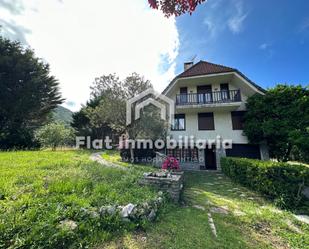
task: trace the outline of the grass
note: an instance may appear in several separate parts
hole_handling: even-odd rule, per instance
[[[161,210],[158,218],[154,223],[146,224],[137,230],[135,226],[126,225],[115,219],[97,219],[82,212],[83,206],[89,209],[115,203],[122,204],[142,202],[155,197],[155,191],[147,188],[141,187],[136,183],[143,172],[150,170],[149,166],[126,163],[121,163],[127,170],[104,167],[96,163],[89,161],[89,152],[79,151],[69,151],[61,152],[43,151],[39,152],[0,152],[0,248],[84,248],[89,246],[100,249],[105,248],[169,248],[173,249],[190,248],[227,249],[252,248],[288,248],[299,249],[308,248],[309,240],[309,226],[296,220],[291,212],[280,210],[262,196],[232,182],[224,175],[214,172],[186,172],[185,177],[185,188],[182,205],[177,206],[169,204]],[[74,231],[64,229],[59,226],[60,222],[66,219],[73,220],[79,225]],[[105,160],[119,164],[119,156],[117,152],[109,151],[102,154]],[[212,234],[208,221],[208,212],[211,212],[217,231],[217,238]],[[213,212],[212,207],[221,207],[228,210],[227,214]],[[307,206],[302,210],[308,210]]]
[[[239,185],[232,182],[224,175],[214,172],[186,172],[185,179],[184,204],[179,206],[169,205],[163,212],[155,223],[142,231],[136,232],[129,232],[122,237],[109,243],[105,244],[99,248],[173,248],[177,249],[186,248],[206,248],[210,249],[225,248],[231,249],[246,248],[286,248],[301,249],[308,248],[309,242],[309,225],[297,221],[291,212],[279,209],[262,196]],[[217,238],[212,233],[208,221],[207,213],[212,212],[212,216],[217,230]],[[216,213],[210,210],[214,207],[221,207],[228,210],[228,214]],[[308,207],[303,207],[304,210],[308,210]],[[204,210],[198,209],[202,207]]]
[[[136,167],[126,171],[118,169],[105,167],[89,160],[89,152],[77,151],[38,151],[34,152],[0,152],[0,248],[72,248],[85,247],[94,243],[105,241],[131,227],[123,227],[122,223],[116,219],[104,220],[93,217],[89,217],[84,213],[82,208],[98,208],[103,205],[116,204],[140,203],[153,198],[156,194],[154,190],[145,187],[141,187],[136,183],[142,174],[143,170]],[[78,225],[77,229],[70,231],[64,229],[59,226],[60,222],[67,219],[75,221]]]

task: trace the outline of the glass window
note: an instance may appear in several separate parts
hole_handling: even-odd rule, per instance
[[[231,112],[232,122],[233,131],[234,130],[243,130],[244,120],[244,116],[246,112],[244,111],[233,111],[235,112]]]
[[[185,114],[175,114],[174,121],[172,126],[172,130],[185,130]]]

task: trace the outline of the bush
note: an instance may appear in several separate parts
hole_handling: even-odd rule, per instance
[[[55,122],[46,125],[36,131],[35,134],[36,139],[39,141],[40,145],[46,148],[51,148],[54,150],[58,147],[67,146],[72,145],[74,140],[74,133],[75,135],[74,129],[70,127],[66,127],[65,124],[59,122]]]
[[[271,198],[274,199],[276,204],[284,208],[295,208],[300,204],[304,197],[302,193],[305,186],[309,186],[309,168],[302,165],[291,165],[287,163],[280,163],[268,161],[262,161],[250,159],[238,158],[222,158],[221,163],[222,171],[234,181],[267,195]]]

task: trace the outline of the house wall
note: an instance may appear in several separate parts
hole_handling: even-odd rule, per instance
[[[175,113],[181,114],[185,114],[186,121],[185,125],[186,129],[183,131],[173,131],[169,129],[168,133],[172,138],[177,140],[181,136],[194,136],[195,139],[216,139],[218,135],[223,139],[228,139],[235,144],[248,144],[249,142],[246,136],[244,135],[242,130],[233,130],[232,125],[231,111],[241,111],[246,110],[246,102],[248,97],[256,93],[254,89],[236,74],[226,73],[228,74],[223,74],[211,76],[200,76],[183,79],[179,79],[172,87],[167,94],[168,97],[176,101],[176,95],[180,93],[180,87],[188,87],[188,93],[197,93],[197,86],[204,85],[212,85],[212,91],[220,91],[220,83],[229,83],[229,90],[240,90],[241,94],[241,103],[215,103],[210,105],[200,106],[199,104],[195,105],[181,106],[175,106]],[[215,130],[198,130],[198,114],[203,112],[213,112],[214,116],[214,120]],[[199,159],[199,163],[184,164],[183,168],[198,169],[200,165],[205,165],[204,150],[200,149],[198,152]],[[216,148],[216,157],[217,169],[220,170],[220,158],[226,156],[225,149]],[[268,153],[268,149],[266,145],[260,145],[261,160],[266,160],[269,158]]]
[[[194,136],[195,139],[216,139],[218,135],[223,139],[231,139],[233,143],[239,143],[244,144],[248,143],[247,137],[243,135],[243,130],[233,130],[232,127],[231,112],[214,112],[214,116],[215,130],[198,130],[198,112],[195,113],[185,113],[186,123],[185,122],[186,130],[182,131],[174,131],[170,130],[169,133],[175,140],[180,136]],[[200,112],[203,112],[202,108]]]

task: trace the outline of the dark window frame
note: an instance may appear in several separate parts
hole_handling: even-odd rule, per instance
[[[172,124],[171,129],[173,131],[185,131],[186,129],[186,115],[184,114],[175,114],[174,117],[174,124]],[[178,120],[180,119],[184,119],[184,127],[183,129],[179,129],[179,122],[179,120],[177,125],[178,127],[175,127],[176,120]]]
[[[244,116],[246,112],[247,111],[232,111],[231,113],[232,129],[235,130],[243,130],[244,128]]]
[[[167,155],[170,156],[174,157],[181,162],[199,162],[199,158],[198,151],[197,147],[191,148],[186,148],[188,149],[176,147],[175,149],[167,149],[166,152]]]
[[[212,112],[205,112],[203,113],[198,113],[198,130],[215,130],[215,128],[214,113]],[[208,123],[209,127],[202,127],[200,118],[212,118],[210,125]]]

